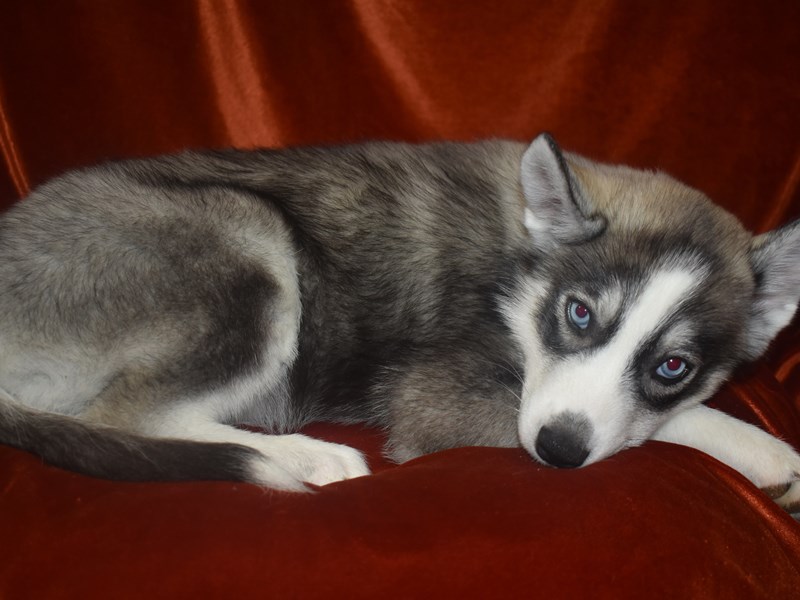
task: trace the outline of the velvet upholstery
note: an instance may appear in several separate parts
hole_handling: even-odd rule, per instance
[[[547,129],[567,148],[606,161],[663,169],[704,191],[760,232],[800,215],[800,4],[792,0],[741,4],[718,0],[630,2],[622,0],[539,3],[522,0],[484,2],[331,0],[282,2],[227,0],[113,2],[66,0],[59,2],[9,2],[0,7],[0,202],[8,206],[45,179],[65,169],[110,158],[145,155],[190,147],[273,146],[380,139],[469,139],[498,136],[527,139]],[[549,596],[566,597],[792,597],[800,587],[800,526],[733,470],[694,450],[655,441],[584,469],[565,471],[538,466],[520,450],[476,448],[449,450],[395,467],[381,459],[382,432],[352,426],[313,425],[309,433],[364,449],[376,474],[322,488],[314,495],[281,494],[233,483],[136,484],[100,481],[46,466],[29,454],[0,446],[0,598],[99,597],[436,597]],[[746,368],[711,403],[800,446],[800,328],[795,324],[780,338],[766,358]]]

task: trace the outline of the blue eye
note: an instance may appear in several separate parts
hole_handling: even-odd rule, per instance
[[[688,373],[689,368],[686,362],[682,359],[678,357],[670,357],[660,365],[656,370],[656,374],[663,379],[672,382],[677,381]]]
[[[577,301],[571,301],[568,307],[568,315],[571,322],[577,327],[582,330],[584,330],[589,326],[591,319],[591,312],[585,305]]]

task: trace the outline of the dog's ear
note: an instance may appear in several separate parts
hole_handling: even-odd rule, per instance
[[[776,335],[791,321],[800,301],[800,218],[792,223],[781,228],[755,237],[750,248],[750,260],[756,281],[755,295],[748,325],[747,348],[749,358],[754,359],[761,355]]]
[[[546,251],[563,244],[574,244],[586,241],[602,233],[606,223],[604,218],[595,214],[579,183],[570,170],[558,145],[548,134],[543,133],[532,142],[522,157],[520,174],[523,193],[527,204],[525,223],[535,247]]]

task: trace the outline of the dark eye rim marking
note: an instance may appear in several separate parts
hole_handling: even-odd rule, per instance
[[[588,329],[592,322],[592,312],[587,303],[576,298],[571,297],[567,299],[566,308],[566,315],[568,323],[579,333],[583,333]]]
[[[677,384],[685,379],[693,369],[692,364],[681,356],[677,355],[670,355],[661,362],[653,371],[653,377],[663,385],[669,386]]]

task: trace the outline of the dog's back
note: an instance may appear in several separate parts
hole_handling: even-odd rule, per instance
[[[114,163],[67,174],[43,186],[3,217],[0,227],[0,387],[23,406],[6,407],[6,441],[25,447],[55,445],[48,460],[109,477],[174,478],[183,476],[143,450],[150,436],[185,437],[175,430],[188,416],[174,416],[188,406],[200,406],[216,420],[253,422],[277,430],[289,430],[310,419],[384,420],[387,406],[369,393],[382,372],[416,354],[429,354],[456,342],[505,354],[511,351],[497,344],[504,328],[495,317],[494,294],[525,240],[519,217],[522,207],[514,180],[492,176],[504,163],[496,156],[518,148],[497,143],[485,146],[433,145],[421,148],[387,144],[320,150],[188,153],[171,157]],[[84,422],[119,428],[117,450],[88,439],[98,436]],[[226,475],[210,460],[206,475],[198,464],[186,477],[243,477],[241,464]],[[41,433],[23,436],[20,423],[44,418],[63,427],[30,428]],[[92,457],[77,458],[56,443],[57,431]],[[127,466],[126,446],[147,459]],[[80,418],[81,422],[33,412],[28,409]],[[228,447],[227,454],[235,464],[237,449]],[[207,441],[232,441],[211,436]]]

